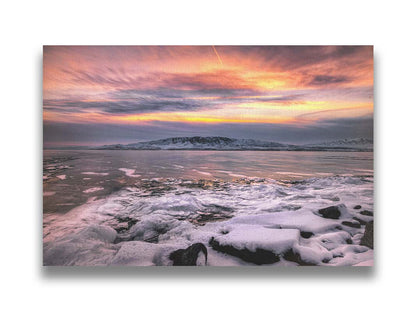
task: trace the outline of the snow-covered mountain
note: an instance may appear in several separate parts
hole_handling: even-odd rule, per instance
[[[199,150],[291,150],[297,146],[292,145],[248,139],[236,139],[224,137],[204,137],[197,136],[193,137],[176,137],[152,141],[135,143],[123,145],[121,144],[105,145],[97,149],[119,149],[123,150],[127,149],[140,150]]]
[[[362,139],[348,139],[324,143],[303,145],[294,145],[250,139],[238,139],[223,137],[205,137],[196,136],[192,137],[176,137],[151,141],[128,144],[124,144],[105,145],[93,149],[126,150],[277,150],[289,151],[322,150],[372,150],[372,140]]]
[[[333,141],[311,144],[303,145],[303,147],[307,148],[330,149],[343,149],[366,150],[373,150],[373,140],[371,139],[359,138],[356,138],[352,139],[345,139]]]

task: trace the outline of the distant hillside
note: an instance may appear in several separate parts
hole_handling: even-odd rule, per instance
[[[151,141],[128,144],[123,144],[105,145],[94,149],[117,150],[264,150],[287,151],[311,151],[326,150],[367,151],[372,150],[372,140],[364,139],[348,139],[317,144],[299,145],[294,145],[250,139],[238,139],[223,137],[205,137],[196,136],[192,137],[176,137]]]
[[[314,144],[303,145],[307,148],[334,149],[345,149],[345,148],[349,149],[372,150],[373,148],[373,140],[371,139],[359,138],[355,138],[353,139],[345,139],[327,142],[323,142]]]
[[[193,137],[176,137],[152,141],[129,144],[121,145],[123,144],[105,145],[97,149],[115,149],[128,150],[132,149],[137,150],[196,150],[290,150],[297,147],[294,145],[290,145],[273,142],[269,142],[249,139],[236,139],[224,137],[204,137],[197,136]]]

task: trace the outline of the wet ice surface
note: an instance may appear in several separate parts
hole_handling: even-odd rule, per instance
[[[254,265],[238,257],[216,250],[210,242],[213,237],[219,245],[252,252],[261,249],[279,255],[279,261],[269,265],[341,265],[372,264],[373,249],[359,245],[366,224],[374,218],[363,211],[373,212],[372,153],[306,152],[231,152],[163,151],[129,151],[74,151],[57,152],[45,152],[44,178],[44,265],[172,265],[168,255],[175,250],[187,247],[201,241],[208,249],[208,265]],[[338,219],[323,218],[318,210],[336,205],[341,214]],[[290,252],[298,256],[287,257]]]

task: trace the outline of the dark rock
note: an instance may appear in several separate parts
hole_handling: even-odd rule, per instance
[[[367,223],[367,222],[363,220],[356,217],[353,217],[353,220],[355,220],[359,222],[361,226],[362,225],[366,225]]]
[[[353,207],[353,209],[358,210],[362,208],[362,206],[361,205],[357,205]]]
[[[331,206],[329,207],[320,209],[319,211],[318,209],[319,215],[320,213],[323,218],[335,219],[339,219],[340,215],[341,217],[341,213],[339,210],[338,206]]]
[[[180,249],[173,252],[169,255],[169,259],[173,261],[173,266],[196,266],[196,262],[201,251],[205,256],[205,266],[207,263],[207,253],[208,255],[207,249],[204,244],[200,243],[196,243],[185,249]]]
[[[290,249],[284,253],[283,256],[283,257],[285,260],[295,262],[302,266],[311,266],[315,265],[315,264],[307,262],[301,259],[300,254],[293,251],[293,249]]]
[[[360,228],[361,226],[360,222],[359,222],[343,221],[342,224],[343,225],[354,228]]]
[[[371,221],[366,224],[366,225],[363,237],[361,238],[360,245],[366,246],[372,249],[373,249],[373,221]]]
[[[309,238],[314,235],[314,233],[306,231],[301,231],[300,234],[302,238],[307,238],[305,239]]]
[[[269,264],[274,263],[280,261],[280,257],[272,252],[270,251],[259,248],[257,248],[254,252],[249,250],[246,248],[242,249],[238,249],[230,245],[220,245],[218,241],[217,242],[213,236],[210,240],[209,244],[214,250],[222,252],[239,258],[247,262],[253,263],[258,265],[265,264]]]
[[[367,216],[373,216],[373,212],[372,211],[364,210],[365,211],[361,211],[360,214]]]

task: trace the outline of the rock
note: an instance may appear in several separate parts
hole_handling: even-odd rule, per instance
[[[365,211],[361,211],[360,214],[367,216],[373,216],[373,212],[372,211],[364,210]]]
[[[324,218],[335,219],[339,219],[340,215],[341,217],[341,213],[339,210],[338,206],[331,206],[329,207],[320,209],[319,211],[318,209],[319,214]]]
[[[356,217],[353,217],[353,220],[357,221],[361,224],[359,225],[366,225],[367,223],[367,222],[363,220]]]
[[[307,238],[305,239],[309,238],[314,235],[314,233],[305,231],[301,231],[300,234],[302,238]]]
[[[350,227],[355,228],[360,228],[361,226],[360,222],[356,221],[354,222],[348,221],[344,221],[340,224]]]
[[[197,260],[201,251],[205,256],[205,266],[207,263],[207,253],[208,255],[207,249],[204,244],[200,243],[196,243],[185,249],[180,249],[173,252],[169,255],[169,259],[173,261],[173,266],[196,266],[197,264]]]
[[[353,209],[358,210],[362,208],[362,206],[361,205],[357,205],[353,207]]]
[[[366,246],[372,249],[373,249],[373,221],[371,221],[366,224],[366,225],[363,237],[361,238],[360,245]]]
[[[213,236],[210,240],[209,244],[214,250],[222,252],[239,258],[247,262],[253,263],[258,265],[265,264],[269,264],[274,263],[280,261],[280,257],[272,252],[270,251],[259,248],[257,248],[254,252],[249,250],[246,248],[242,249],[238,249],[233,246],[229,245],[221,245]]]
[[[295,262],[302,266],[314,266],[315,264],[307,262],[301,259],[300,254],[296,252],[293,251],[293,249],[290,249],[282,255],[285,260]]]

